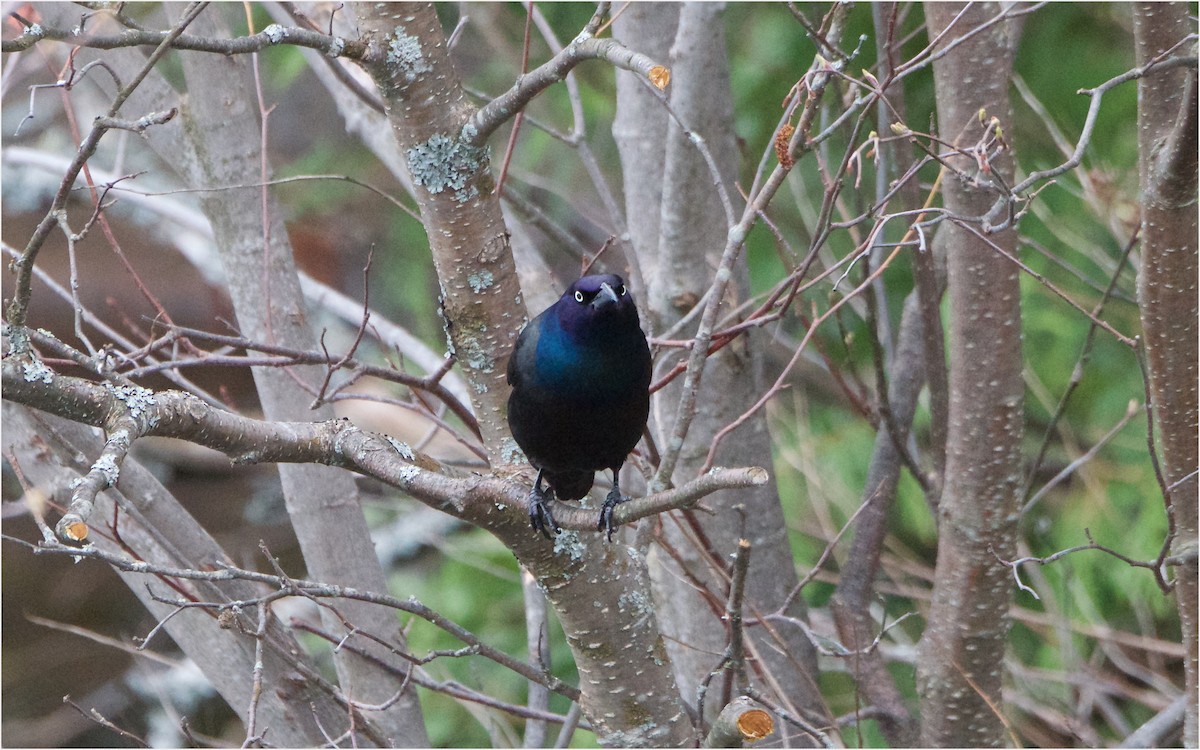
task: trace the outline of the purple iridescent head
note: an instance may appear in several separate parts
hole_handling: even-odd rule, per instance
[[[583,333],[602,336],[611,331],[630,327],[639,328],[639,320],[636,306],[622,278],[616,274],[588,275],[579,279],[568,288],[555,306],[561,329],[577,337]]]

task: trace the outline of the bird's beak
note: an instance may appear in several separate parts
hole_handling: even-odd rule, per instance
[[[612,288],[607,282],[602,282],[599,290],[590,304],[595,308],[601,308],[610,304],[618,302],[618,296]]]

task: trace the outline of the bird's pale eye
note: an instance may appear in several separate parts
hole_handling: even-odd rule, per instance
[[[574,294],[574,299],[579,303],[583,303],[585,298],[582,291],[577,290]]]
[[[626,288],[623,284],[618,287],[618,296],[622,297],[626,295],[628,290]]]

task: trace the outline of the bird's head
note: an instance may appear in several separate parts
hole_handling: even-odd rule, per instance
[[[629,326],[639,327],[638,311],[632,297],[622,277],[614,274],[588,275],[579,279],[566,290],[557,305],[560,324],[564,330],[577,336],[617,329]]]

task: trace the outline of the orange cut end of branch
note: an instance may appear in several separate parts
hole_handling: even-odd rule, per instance
[[[67,536],[73,541],[82,541],[86,539],[90,531],[88,525],[82,522],[77,522],[67,526],[65,530]]]
[[[648,74],[648,78],[653,85],[660,90],[664,90],[669,85],[671,74],[669,68],[660,65],[652,67]]]
[[[754,708],[746,711],[737,718],[737,726],[745,740],[753,742],[763,739],[773,733],[774,729],[773,720],[769,713],[763,710]]]

